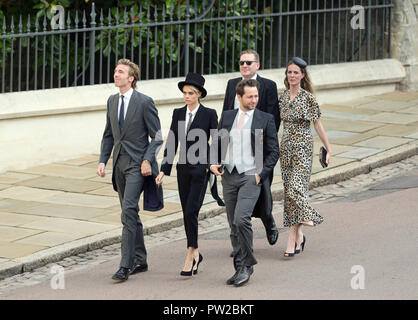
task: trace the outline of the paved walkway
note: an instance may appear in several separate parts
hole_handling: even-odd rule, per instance
[[[98,155],[89,155],[81,158],[0,174],[0,278],[30,270],[66,257],[120,241],[121,229],[119,200],[111,185],[111,172],[107,171],[107,176],[103,179],[96,176]],[[359,99],[344,103],[329,105],[321,105],[323,123],[332,146],[334,156],[330,168],[322,169],[315,154],[311,182],[312,187],[337,182],[369,171],[374,168],[417,154],[418,146],[418,92],[407,93],[401,92],[387,94]],[[173,176],[164,178],[165,209],[157,212],[141,211],[141,218],[144,224],[146,235],[182,225],[182,216],[174,170]],[[208,192],[201,213],[200,218],[210,217],[221,214],[224,210],[215,203]],[[283,192],[279,163],[275,169],[275,175],[272,188],[275,200],[280,200]],[[316,155],[321,145],[319,138],[315,137],[314,148]],[[277,223],[281,225],[280,214]]]

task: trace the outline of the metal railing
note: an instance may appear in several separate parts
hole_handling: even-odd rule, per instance
[[[262,69],[281,68],[294,55],[302,56],[310,64],[319,64],[369,60],[390,57],[391,19],[393,4],[391,0],[215,0],[193,1],[187,0],[185,5],[167,8],[148,7],[144,8],[139,5],[121,11],[96,9],[93,2],[90,14],[75,12],[66,12],[64,29],[53,30],[45,16],[41,22],[36,19],[19,17],[16,26],[16,17],[10,17],[9,21],[3,20],[0,37],[0,89],[2,93],[7,92],[107,83],[113,82],[113,70],[118,59],[127,57],[140,65],[142,79],[156,79],[184,76],[189,71],[210,74],[238,71],[239,53],[244,49],[251,48],[259,51]]]

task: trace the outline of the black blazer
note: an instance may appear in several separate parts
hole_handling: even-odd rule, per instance
[[[262,77],[258,75],[256,80],[259,82],[260,89],[259,96],[259,100],[256,108],[260,110],[273,115],[275,120],[274,122],[276,127],[276,130],[279,131],[280,121],[280,117],[278,95],[277,85],[274,81]],[[227,86],[224,101],[223,107],[223,111],[230,110],[234,110],[234,104],[236,93],[236,85],[243,79],[240,77],[229,80]]]
[[[189,162],[186,156],[190,148],[202,137],[196,136],[190,141],[186,140],[185,133],[187,105],[181,108],[174,109],[169,133],[167,137],[167,141],[164,152],[164,157],[161,166],[161,170],[166,175],[170,175],[175,155],[179,145],[179,141],[184,142],[180,144],[179,163],[189,163]],[[195,153],[196,158],[202,157],[203,161],[197,163],[207,165],[209,162],[209,150],[210,152],[208,141],[211,135],[210,129],[216,130],[218,123],[216,110],[207,108],[201,104],[193,120],[188,135],[188,139],[193,137],[189,135],[193,133],[192,129],[200,129],[205,133],[206,145],[205,143],[206,150],[205,155],[200,155],[200,149],[195,146],[196,150]]]

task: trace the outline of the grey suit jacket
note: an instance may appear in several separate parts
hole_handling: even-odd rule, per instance
[[[135,162],[141,164],[144,159],[150,161],[152,170],[152,179],[159,174],[158,166],[156,156],[163,142],[159,117],[153,99],[145,95],[134,90],[129,103],[126,116],[122,130],[120,130],[118,122],[118,108],[119,94],[111,95],[107,102],[106,126],[103,135],[101,146],[100,163],[107,164],[113,148],[113,172],[122,146]],[[147,192],[146,187],[154,188],[161,191],[162,197],[162,190],[153,185],[151,181],[146,181],[143,192]],[[113,173],[112,178],[114,190],[117,191]],[[149,140],[150,136],[151,142]]]

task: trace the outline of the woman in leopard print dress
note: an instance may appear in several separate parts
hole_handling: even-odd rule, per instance
[[[313,139],[309,123],[313,122],[315,129],[328,152],[326,162],[329,163],[331,155],[331,149],[326,135],[320,120],[320,110],[313,93],[313,89],[306,69],[307,63],[300,58],[295,57],[287,65],[285,83],[287,90],[282,94],[279,105],[281,118],[284,124],[283,135],[280,146],[280,161],[284,186],[284,226],[290,229],[285,257],[291,257],[303,250],[307,240],[302,231],[302,225],[314,226],[321,223],[323,219],[309,203],[308,189],[312,166],[313,150]]]

